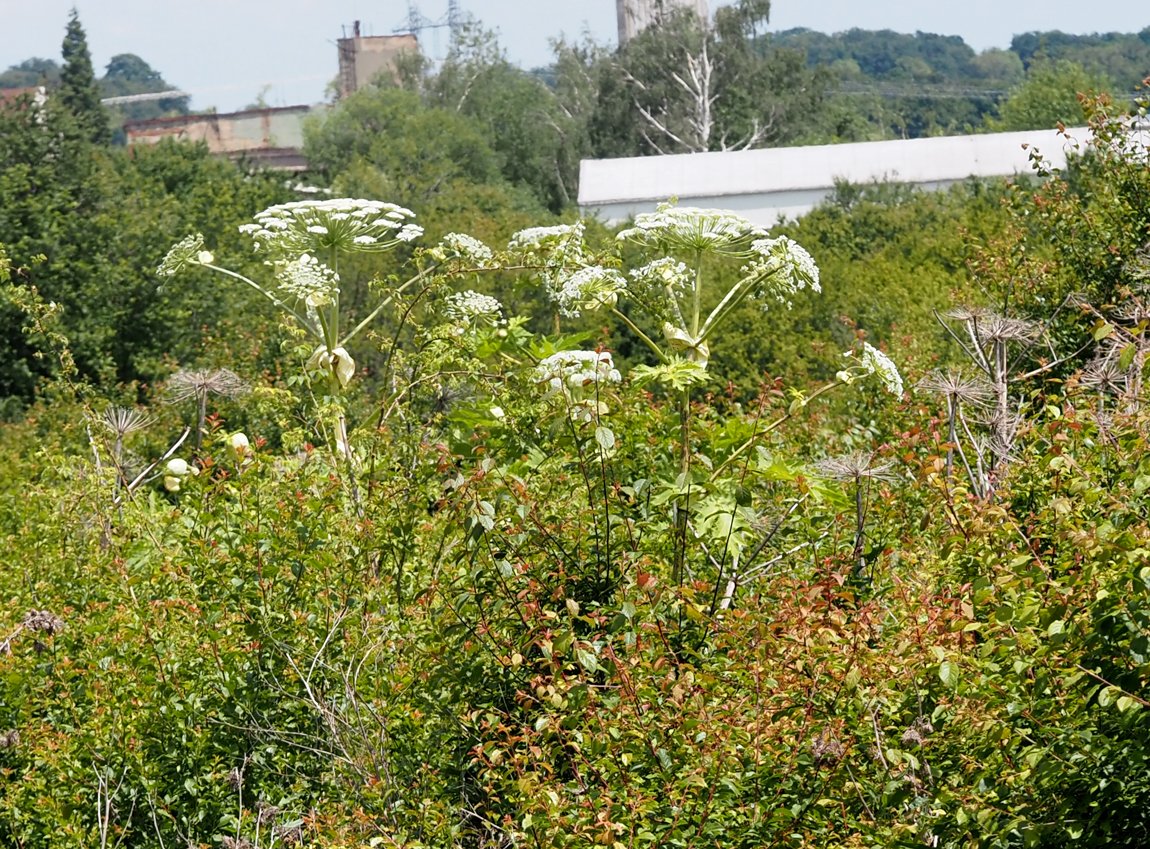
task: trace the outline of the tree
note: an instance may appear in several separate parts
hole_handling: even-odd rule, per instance
[[[45,84],[54,85],[59,82],[61,68],[54,60],[33,57],[10,67],[0,75],[0,89],[7,88],[22,88]]]
[[[998,131],[1009,131],[1035,129],[1050,129],[1061,123],[1065,125],[1075,124],[1081,121],[1082,111],[1078,99],[1079,94],[1111,89],[1109,81],[1099,75],[1088,73],[1084,67],[1070,60],[1037,61],[1028,69],[1025,81],[1014,89],[1000,107],[998,118],[988,121],[991,128]]]
[[[112,139],[107,115],[100,102],[100,95],[84,31],[74,7],[70,14],[62,49],[64,64],[61,72],[60,85],[56,93],[56,100],[76,117],[79,129],[87,139],[98,144],[108,144]]]
[[[607,156],[742,149],[780,143],[797,138],[815,121],[829,77],[824,70],[808,68],[800,52],[770,49],[763,32],[769,18],[770,0],[742,0],[718,10],[713,21],[701,20],[691,9],[673,9],[621,48],[612,61],[614,73],[601,79],[599,106],[591,127],[595,155]]]
[[[508,61],[494,34],[476,26],[468,26],[454,39],[450,54],[437,73],[423,81],[424,98],[429,105],[469,116],[482,131],[497,159],[500,172],[509,183],[530,189],[543,205],[556,212],[574,202],[580,150],[572,154],[570,144],[578,144],[578,134],[574,131],[557,98],[556,91],[537,75],[523,71]]]
[[[168,91],[174,88],[161,74],[136,54],[119,54],[111,58],[104,75],[99,82],[101,93],[107,97],[117,97]],[[188,111],[188,97],[173,97],[162,99],[120,104],[111,107],[109,111],[114,125],[117,144],[123,142],[121,126],[125,121],[145,120],[171,115],[186,115]]]

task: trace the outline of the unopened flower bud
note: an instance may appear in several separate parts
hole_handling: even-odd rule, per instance
[[[191,468],[185,460],[178,458],[174,458],[169,460],[166,466],[166,475],[181,478],[189,474]]]
[[[229,437],[227,441],[229,447],[236,456],[241,459],[246,455],[250,448],[250,443],[247,436],[241,432],[236,432]]]

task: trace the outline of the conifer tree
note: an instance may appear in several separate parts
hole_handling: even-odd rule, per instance
[[[62,48],[63,66],[56,98],[75,118],[80,131],[88,140],[98,144],[108,144],[112,139],[107,115],[100,101],[100,95],[84,31],[78,17],[77,9],[72,8]]]

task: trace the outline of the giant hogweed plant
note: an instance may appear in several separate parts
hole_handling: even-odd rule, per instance
[[[379,201],[347,198],[287,203],[273,206],[256,215],[254,221],[239,228],[252,237],[254,249],[265,254],[273,273],[271,286],[216,264],[213,254],[205,248],[201,234],[188,236],[170,250],[156,271],[162,276],[174,275],[194,264],[243,282],[271,301],[302,329],[315,346],[306,368],[326,380],[329,398],[339,399],[355,375],[357,365],[346,347],[403,294],[427,275],[422,270],[392,289],[362,320],[350,328],[344,327],[339,270],[341,260],[352,254],[390,251],[421,236],[424,230],[412,221],[414,213],[400,206]],[[337,450],[350,461],[352,453],[344,410],[337,404],[335,422]]]
[[[354,478],[355,465],[341,400],[357,369],[347,347],[386,309],[403,305],[403,319],[423,323],[420,350],[450,350],[441,343],[457,337],[461,343],[508,328],[522,331],[521,319],[504,320],[500,302],[478,291],[451,291],[461,279],[508,271],[541,290],[553,308],[557,340],[562,319],[607,310],[649,348],[655,364],[634,368],[635,384],[658,383],[670,391],[678,413],[677,476],[663,485],[654,502],[671,506],[676,537],[676,571],[682,579],[691,513],[696,513],[695,534],[710,533],[722,546],[722,563],[753,541],[755,519],[724,482],[724,474],[766,435],[820,394],[870,374],[879,374],[887,388],[901,396],[901,380],[891,360],[867,344],[830,383],[806,397],[797,393],[784,417],[761,424],[742,443],[709,465],[705,479],[693,480],[692,390],[708,380],[712,351],[731,313],[750,300],[768,311],[786,307],[803,292],[820,292],[819,270],[806,250],[786,237],[776,237],[731,212],[663,205],[618,234],[615,253],[597,253],[588,246],[583,222],[532,228],[515,233],[504,251],[495,251],[469,235],[452,233],[435,246],[415,252],[412,275],[391,289],[360,322],[346,329],[340,302],[339,262],[349,254],[390,250],[421,235],[410,210],[377,201],[341,199],[284,204],[267,209],[242,229],[269,258],[271,286],[218,266],[197,235],[174,246],[158,270],[171,275],[190,265],[199,265],[242,281],[275,303],[315,344],[306,368],[324,380],[335,409],[335,447]],[[512,356],[501,350],[502,367],[531,374],[548,399],[561,402],[575,446],[599,467],[595,489],[607,491],[606,463],[615,450],[615,435],[605,420],[607,388],[622,379],[608,352],[563,350],[546,341],[519,345]],[[405,293],[426,296],[430,308],[416,316]],[[446,384],[447,372],[434,371],[412,380]],[[466,368],[478,368],[474,358],[463,363],[456,378],[467,385]],[[381,419],[408,393],[400,392],[394,402],[381,408]],[[477,517],[481,527],[491,523],[489,512]],[[627,269],[621,257],[640,257]],[[724,266],[737,271],[732,284]]]
[[[902,381],[892,360],[869,344],[846,355],[848,361],[833,381],[806,396],[797,393],[785,415],[762,425],[718,463],[712,462],[705,480],[693,481],[692,390],[708,380],[712,346],[717,343],[730,316],[746,302],[757,303],[765,312],[788,307],[798,295],[821,292],[818,266],[807,251],[786,236],[772,237],[769,232],[728,211],[660,205],[655,213],[641,214],[616,237],[619,256],[598,260],[585,244],[582,224],[530,229],[514,235],[508,247],[509,257],[538,271],[535,278],[555,308],[555,321],[597,311],[608,311],[649,349],[656,364],[635,366],[631,375],[636,383],[659,383],[672,394],[678,414],[678,477],[655,498],[657,503],[671,503],[677,535],[676,572],[682,580],[690,512],[696,513],[695,534],[710,532],[723,548],[722,563],[730,554],[735,560],[754,534],[754,520],[721,483],[722,476],[768,434],[820,394],[875,373],[891,393],[902,396]],[[613,446],[614,438],[608,428],[595,428],[600,448]],[[725,266],[738,270],[733,283],[722,273]],[[639,260],[630,269],[618,258],[637,256]]]

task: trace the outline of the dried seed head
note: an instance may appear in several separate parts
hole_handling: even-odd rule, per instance
[[[903,746],[922,746],[934,730],[933,726],[927,717],[919,715],[904,732],[901,738]]]
[[[1079,384],[1086,388],[1113,394],[1121,394],[1125,392],[1127,387],[1127,374],[1126,370],[1121,369],[1116,359],[1104,353],[1094,359],[1084,368],[1079,376]]]
[[[274,827],[273,833],[281,842],[284,846],[297,846],[302,842],[303,832],[302,825],[297,822],[281,824]]]
[[[208,370],[179,370],[170,377],[167,384],[169,398],[173,402],[202,398],[210,394],[229,398],[236,397],[248,391],[250,387],[231,370],[224,368]]]
[[[102,415],[96,418],[96,422],[104,427],[119,439],[150,426],[155,419],[150,415],[137,410],[116,406],[109,406]]]
[[[994,397],[992,387],[984,380],[967,376],[956,370],[936,370],[925,376],[916,386],[921,390],[943,395],[955,402],[975,406],[984,406]]]
[[[990,313],[977,322],[976,333],[980,339],[987,342],[1021,342],[1032,341],[1040,335],[1040,327],[1032,321]]]
[[[46,610],[31,610],[26,613],[22,624],[25,629],[37,632],[42,632],[50,636],[60,633],[64,630],[64,621],[59,617]]]
[[[282,809],[263,800],[260,800],[257,805],[257,823],[262,826],[266,824],[280,814]]]
[[[960,305],[944,313],[945,317],[962,322],[980,321],[991,314],[990,310],[983,307],[972,305]]]
[[[835,734],[828,729],[824,729],[812,740],[810,745],[812,754],[816,762],[820,764],[835,764],[842,760],[845,753],[845,747]]]
[[[817,470],[825,476],[835,480],[859,482],[863,478],[888,482],[895,482],[900,478],[894,470],[894,464],[890,462],[878,463],[873,452],[852,452],[850,453],[825,459],[816,464]]]
[[[243,786],[244,782],[243,771],[238,767],[233,767],[229,772],[226,780],[229,787],[234,791],[239,791]]]

